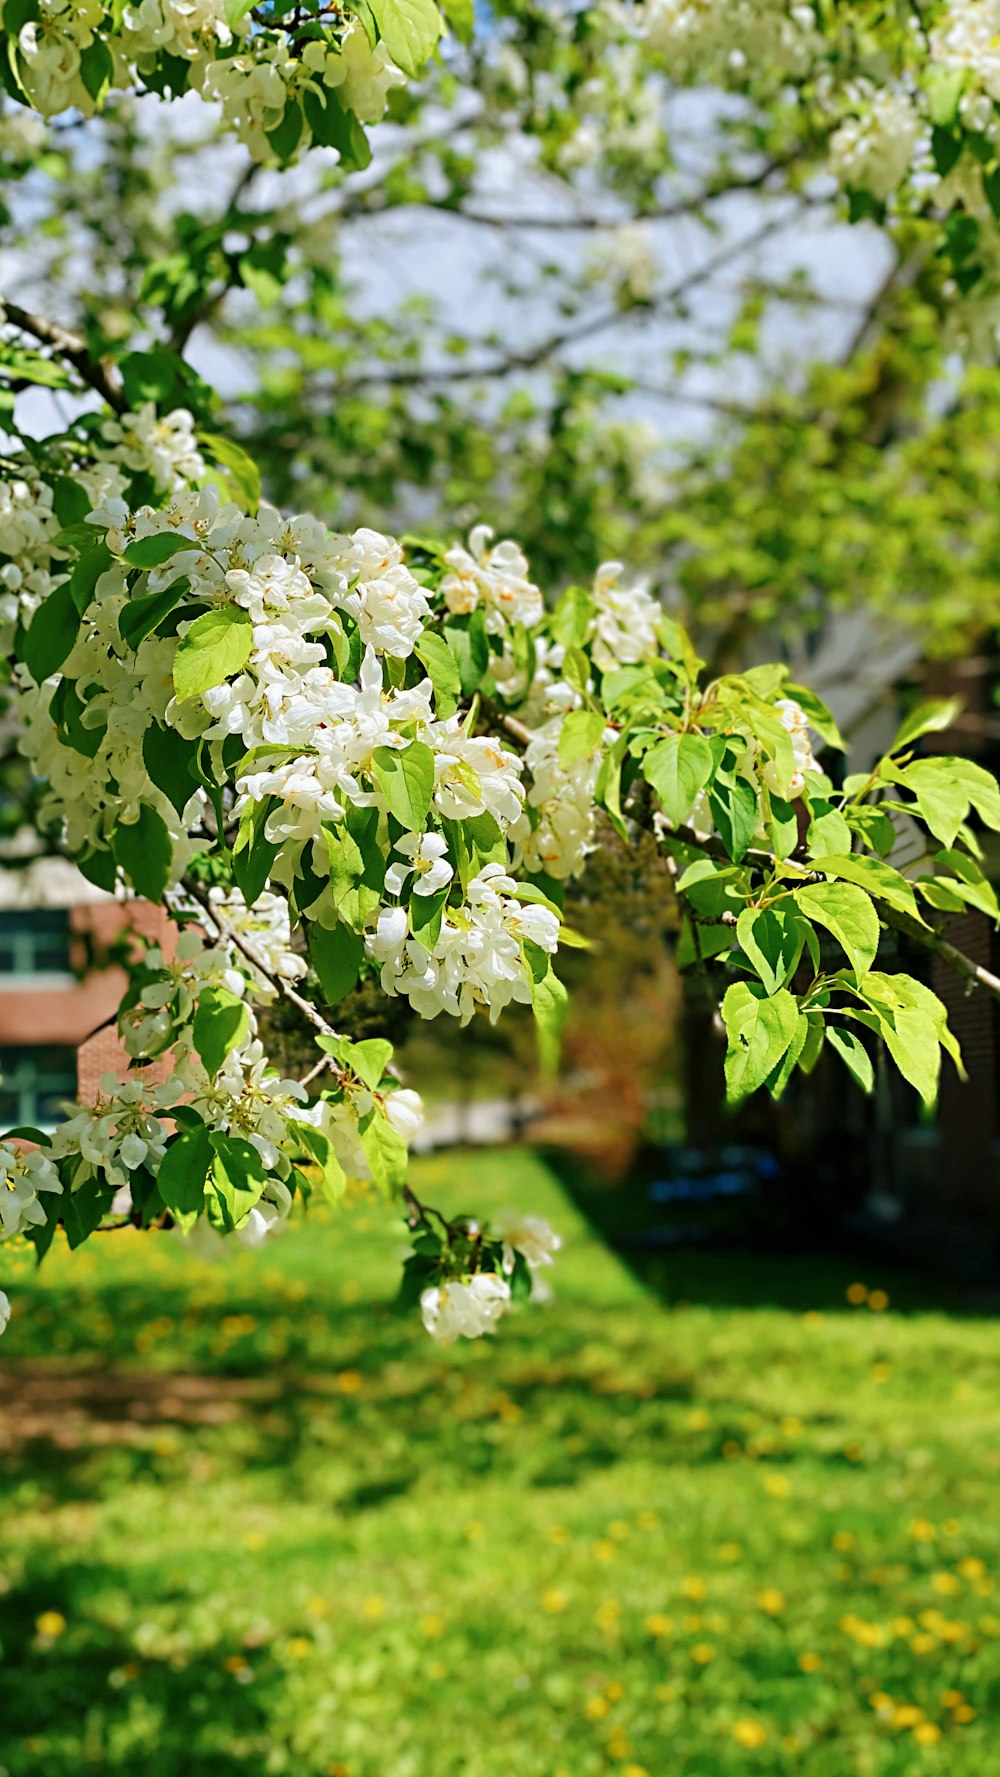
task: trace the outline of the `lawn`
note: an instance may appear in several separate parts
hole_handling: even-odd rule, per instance
[[[845,1262],[759,1266],[738,1255],[671,1255],[655,1294],[597,1240],[537,1157],[478,1153],[419,1162],[417,1188],[446,1208],[528,1206],[550,1216],[567,1238],[553,1302],[506,1323],[497,1339],[443,1354],[389,1307],[401,1243],[398,1216],[367,1198],[214,1266],[190,1257],[176,1237],[103,1236],[74,1258],[57,1251],[36,1277],[25,1254],[5,1250],[2,1276],[16,1309],[0,1353],[0,1769],[5,1777],[265,1777],[728,1777],[733,1774],[984,1777],[1000,1767],[1000,1420],[996,1385],[1000,1324],[906,1304],[907,1279],[855,1276]]]

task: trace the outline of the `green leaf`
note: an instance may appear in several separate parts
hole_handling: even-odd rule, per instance
[[[642,761],[643,774],[658,796],[667,819],[676,827],[685,823],[697,796],[707,785],[712,775],[714,760],[710,745],[703,736],[691,734],[670,734],[645,754]]]
[[[745,908],[737,920],[737,939],[760,978],[768,995],[787,985],[798,966],[805,940],[805,925],[793,910],[777,907],[769,909]]]
[[[845,750],[845,743],[833,715],[823,701],[810,688],[788,682],[783,689],[783,694],[798,703],[810,725],[825,743],[841,751]]]
[[[535,1019],[540,1072],[544,1080],[554,1078],[558,1068],[562,1033],[568,1011],[568,996],[566,988],[554,973],[551,957],[531,941],[524,943],[523,952],[529,979],[532,1007]]]
[[[808,919],[828,930],[844,950],[855,972],[858,983],[872,966],[877,953],[880,936],[880,926],[876,910],[869,895],[861,888],[849,882],[829,882],[808,885],[794,892],[796,903]]]
[[[319,925],[312,925],[309,935],[309,951],[311,961],[319,981],[325,1007],[336,1007],[356,985],[365,952],[364,937],[339,923],[331,930]]]
[[[202,1122],[183,1131],[167,1146],[157,1174],[157,1185],[164,1204],[176,1215],[194,1218],[204,1207],[205,1190],[213,1155],[208,1129]]]
[[[952,126],[958,118],[960,101],[966,81],[967,69],[951,67],[940,63],[932,63],[925,77],[924,84],[927,96],[929,114],[932,124],[944,127]]]
[[[458,619],[444,625],[444,634],[448,645],[458,664],[463,698],[469,699],[479,686],[489,667],[489,646],[483,611],[477,609],[468,618]]]
[[[105,1184],[99,1177],[92,1177],[71,1191],[64,1191],[60,1197],[54,1197],[54,1203],[59,1206],[68,1244],[73,1251],[98,1227],[110,1210],[116,1190],[115,1184]]]
[[[307,89],[302,97],[306,121],[317,145],[332,147],[338,152],[344,170],[362,170],[371,163],[372,150],[366,133],[358,117],[343,104],[335,90],[325,88],[322,95]]]
[[[473,0],[441,0],[441,8],[449,25],[461,42],[468,45],[472,41],[475,22],[475,13]]]
[[[751,983],[736,982],[727,989],[721,1008],[728,1039],[725,1069],[728,1099],[732,1102],[738,1102],[760,1087],[781,1061],[799,1026],[800,1009],[794,997],[784,987],[768,997]]]
[[[441,32],[441,17],[432,0],[370,0],[371,7],[388,54],[404,73],[415,79],[433,51]]]
[[[920,915],[911,884],[890,866],[873,859],[858,855],[826,856],[814,860],[813,867],[816,872],[833,878],[855,883],[869,894],[925,923]]]
[[[435,768],[433,751],[423,742],[413,741],[405,749],[378,748],[372,756],[372,774],[390,812],[408,831],[418,833],[424,830],[434,788]]]
[[[387,1039],[371,1038],[355,1043],[345,1041],[341,1043],[339,1051],[341,1059],[372,1092],[377,1089],[393,1054],[393,1046]]]
[[[198,550],[198,542],[173,530],[153,534],[130,542],[123,552],[122,559],[130,566],[146,570],[159,565],[182,551]]]
[[[461,677],[458,664],[446,641],[433,631],[425,630],[417,640],[414,651],[426,669],[435,691],[435,702],[438,715],[445,719],[456,711],[461,690]]]
[[[893,774],[894,778],[915,796],[919,813],[934,835],[947,847],[952,847],[971,805],[989,827],[1000,830],[1000,788],[991,774],[982,767],[967,759],[943,756],[918,760]]]
[[[174,687],[179,700],[189,699],[220,685],[244,667],[251,653],[253,641],[253,627],[248,613],[238,606],[225,606],[205,613],[194,621],[180,642],[175,656],[173,672]]]
[[[195,769],[195,743],[184,739],[176,730],[152,724],[144,732],[142,746],[143,760],[150,779],[167,797],[178,814],[182,814],[187,802],[198,787],[200,782]]]
[[[256,464],[243,447],[227,436],[212,432],[198,431],[198,443],[207,459],[224,471],[236,499],[244,501],[252,516],[256,514],[261,496],[260,474]]]
[[[834,1051],[839,1055],[852,1077],[867,1095],[871,1093],[874,1085],[874,1071],[871,1059],[860,1038],[853,1032],[829,1023],[826,1028],[826,1037]]]
[[[169,615],[190,588],[190,581],[182,575],[162,591],[133,599],[124,606],[119,616],[119,631],[123,640],[133,651],[137,651],[142,641],[156,630],[161,622]]]
[[[285,109],[279,122],[274,128],[265,131],[269,144],[280,161],[287,162],[291,160],[298,148],[302,137],[304,120],[302,108],[296,99],[286,99]]]
[[[261,1155],[250,1143],[239,1137],[213,1132],[210,1139],[214,1155],[210,1173],[210,1180],[226,1227],[231,1228],[239,1225],[259,1200],[267,1181],[267,1175]]]
[[[709,795],[709,806],[712,817],[729,854],[738,863],[749,848],[756,834],[760,818],[760,812],[756,793],[752,785],[740,776],[719,771]]]
[[[558,744],[558,763],[568,771],[581,760],[589,759],[600,745],[606,726],[606,719],[602,712],[582,709],[570,711],[565,717],[560,728]]]
[[[214,1079],[228,1055],[245,1041],[250,1031],[250,1016],[244,1000],[225,988],[209,986],[199,996],[192,1027],[194,1046],[210,1076]]]
[[[33,615],[24,638],[22,657],[36,683],[40,685],[61,667],[71,652],[76,640],[80,625],[80,614],[74,600],[70,583],[64,581],[48,595]]]
[[[155,903],[161,900],[169,878],[173,857],[173,846],[167,826],[161,816],[147,804],[141,804],[137,821],[130,824],[119,823],[115,830],[112,845],[115,859],[138,894]]]
[[[359,1126],[361,1142],[374,1182],[388,1194],[400,1189],[405,1181],[408,1165],[408,1154],[405,1140],[378,1110],[372,1110]]]
[[[345,1171],[337,1157],[329,1140],[321,1131],[303,1121],[297,1122],[296,1127],[304,1144],[310,1151],[320,1168],[323,1194],[334,1207],[342,1198],[346,1189],[347,1180]]]
[[[76,751],[87,757],[95,757],[107,732],[106,718],[94,726],[85,726],[82,717],[88,705],[80,698],[75,680],[60,678],[49,705],[50,713],[57,726],[62,740]]]
[[[810,818],[807,839],[809,849],[812,854],[830,854],[847,853],[851,850],[852,838],[851,829],[841,811],[829,801],[821,797],[809,796]]]
[[[115,559],[103,541],[102,541],[80,553],[70,573],[69,585],[76,611],[82,615],[88,607],[93,597],[97,582],[112,565]]]

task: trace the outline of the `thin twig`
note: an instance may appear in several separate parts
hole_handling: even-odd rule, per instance
[[[111,360],[95,357],[83,336],[67,329],[45,317],[39,316],[4,298],[0,304],[0,322],[5,321],[44,344],[50,346],[58,357],[72,364],[85,383],[96,391],[118,414],[127,411],[128,403],[123,391],[120,376]]]

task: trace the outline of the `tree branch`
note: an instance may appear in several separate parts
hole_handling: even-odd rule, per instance
[[[786,215],[772,218],[747,235],[729,243],[662,293],[658,300],[628,309],[615,305],[553,333],[527,352],[513,352],[486,363],[453,365],[436,369],[424,367],[386,366],[341,379],[336,384],[339,393],[349,392],[372,385],[411,386],[448,384],[507,376],[516,371],[537,369],[563,347],[577,343],[626,320],[647,321],[664,307],[675,303],[708,280],[723,267],[758,246],[792,219]]]
[[[26,310],[4,298],[0,303],[0,321],[5,321],[43,344],[51,347],[56,355],[72,365],[86,384],[93,389],[118,413],[127,411],[128,404],[123,392],[119,373],[111,360],[95,357],[83,336],[64,328],[59,324]]]

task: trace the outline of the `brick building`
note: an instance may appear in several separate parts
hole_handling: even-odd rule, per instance
[[[160,910],[140,901],[125,905],[90,885],[66,860],[44,859],[23,870],[0,871],[0,1129],[24,1124],[45,1128],[57,1122],[66,1099],[95,1097],[100,1079],[107,1071],[124,1072],[127,1064],[113,1021],[125,984],[124,972],[111,961],[124,927],[158,938],[168,926]]]

